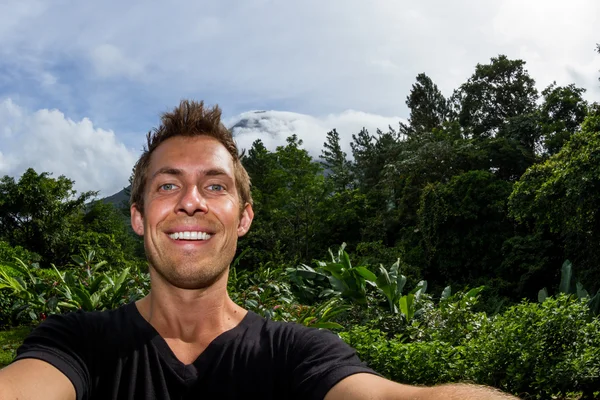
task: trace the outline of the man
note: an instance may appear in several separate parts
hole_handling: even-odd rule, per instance
[[[353,350],[332,333],[279,322],[268,321],[234,303],[227,294],[228,268],[235,254],[237,239],[247,233],[254,217],[248,176],[241,163],[231,133],[221,124],[219,107],[205,108],[202,102],[182,101],[178,108],[163,115],[161,125],[148,135],[148,146],[136,165],[131,195],[131,224],[136,233],[143,236],[150,271],[151,291],[145,298],[111,311],[90,313],[78,312],[49,318],[32,332],[18,351],[15,362],[0,372],[0,399],[178,399],[254,397],[258,398],[395,399],[498,399],[513,398],[489,388],[464,385],[449,385],[432,388],[413,387],[386,380],[360,362]]]

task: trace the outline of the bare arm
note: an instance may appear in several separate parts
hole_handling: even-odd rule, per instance
[[[509,400],[517,398],[492,388],[477,385],[455,384],[442,385],[434,387],[419,387],[399,384],[372,374],[360,373],[345,378],[333,387],[326,396],[324,400],[444,400]]]
[[[0,370],[0,400],[35,400],[39,399],[50,400],[76,400],[76,395],[75,388],[69,379],[55,367],[44,361],[33,359],[22,359]]]

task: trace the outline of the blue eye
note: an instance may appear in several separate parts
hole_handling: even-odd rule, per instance
[[[212,191],[220,191],[224,190],[224,187],[222,185],[216,184],[212,184],[208,186],[208,189]]]
[[[170,191],[174,189],[175,187],[175,185],[171,183],[167,183],[160,186],[160,188],[161,190]]]

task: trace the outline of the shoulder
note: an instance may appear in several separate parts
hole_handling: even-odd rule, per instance
[[[334,347],[339,346],[350,349],[342,339],[336,334],[328,330],[312,328],[293,322],[287,322],[268,320],[253,313],[250,316],[252,328],[250,328],[251,334],[258,337],[272,341],[273,345],[284,347],[300,352],[304,350],[313,350],[317,347]]]
[[[85,311],[79,310],[63,314],[51,315],[33,330],[27,339],[42,336],[48,336],[59,339],[74,336],[81,338],[92,336],[99,334],[111,332],[115,329],[121,329],[123,323],[129,319],[128,314],[131,312],[127,310],[130,305],[126,305],[114,310],[98,311]]]
[[[274,354],[273,361],[289,381],[290,386],[296,398],[323,398],[332,387],[346,377],[359,373],[377,374],[359,359],[354,349],[347,344],[336,334],[328,330],[311,328],[295,323],[271,321],[257,316],[253,324],[255,328],[255,337],[260,337],[260,341],[273,349]]]
[[[80,310],[58,315],[51,315],[34,329],[25,339],[22,345],[18,348],[16,359],[29,358],[34,354],[38,358],[47,353],[62,357],[66,354],[76,359],[84,359],[93,354],[98,347],[105,347],[110,344],[111,340],[123,339],[123,331],[127,329],[130,311],[128,310],[129,304],[114,310],[86,312]],[[98,342],[104,344],[104,346],[98,346]]]

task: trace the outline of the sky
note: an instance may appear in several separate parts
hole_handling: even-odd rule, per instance
[[[488,63],[491,58],[503,53],[512,59],[522,59],[540,91],[554,81],[563,86],[572,83],[587,89],[585,96],[588,101],[600,101],[600,55],[594,51],[599,40],[600,4],[597,0],[500,0],[485,2],[473,0],[424,0],[417,2],[398,0],[304,0],[300,1],[244,0],[235,1],[175,0],[168,2],[144,0],[0,0],[0,175],[18,177],[29,167],[74,179],[76,190],[100,190],[100,197],[111,195],[126,186],[133,166],[143,146],[146,133],[157,124],[161,113],[175,106],[184,97],[221,105],[225,122],[231,126],[242,118],[255,117],[255,110],[269,111],[255,129],[236,132],[240,147],[248,148],[254,139],[261,138],[272,150],[291,133],[299,134],[310,153],[318,157],[326,132],[336,127],[348,152],[350,137],[363,127],[386,129],[409,117],[405,101],[417,74],[426,72],[447,96],[470,77],[477,63]]]

